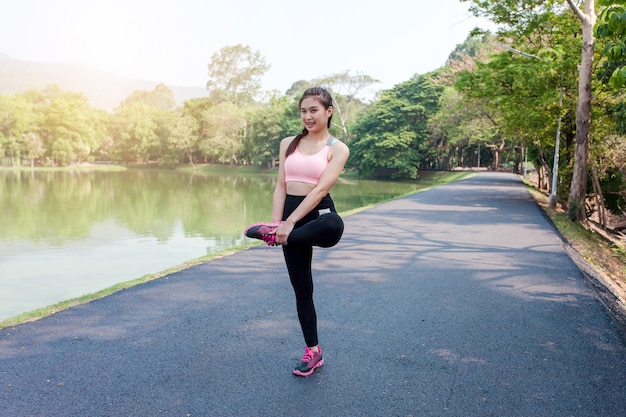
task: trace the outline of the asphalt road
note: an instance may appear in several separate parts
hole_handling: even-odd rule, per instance
[[[345,238],[333,249],[316,249],[314,261],[320,338],[326,364],[307,379],[291,375],[304,347],[295,312],[295,303],[280,249],[260,246],[203,264],[38,321],[0,331],[0,416],[272,416],[626,416],[626,345],[620,328],[563,247],[563,243],[515,175],[483,173],[471,179],[433,189],[375,207],[346,218]]]

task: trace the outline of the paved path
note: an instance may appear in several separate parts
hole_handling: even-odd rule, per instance
[[[290,374],[304,347],[295,315],[295,305],[279,249],[260,246],[194,267],[36,322],[0,331],[0,416],[234,416],[626,416],[626,346],[614,322],[565,251],[560,240],[515,175],[481,174],[474,178],[387,203],[346,218],[345,238],[334,250],[316,250],[316,298],[326,365],[308,379]]]

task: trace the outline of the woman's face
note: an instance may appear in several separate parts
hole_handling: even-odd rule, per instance
[[[328,118],[332,115],[332,106],[326,109],[319,99],[316,97],[307,97],[302,100],[301,107],[301,119],[304,125],[309,132],[318,132],[327,129]]]

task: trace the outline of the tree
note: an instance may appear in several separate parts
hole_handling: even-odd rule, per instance
[[[576,140],[574,168],[568,204],[568,212],[571,220],[582,221],[586,219],[585,203],[588,173],[587,163],[588,163],[592,92],[591,88],[594,56],[594,47],[595,43],[593,28],[596,22],[595,5],[594,0],[585,0],[584,7],[584,12],[570,0],[566,0],[574,14],[580,19],[582,26],[582,37],[583,43],[579,76],[578,103],[576,115]]]
[[[305,90],[311,87],[317,86],[316,81],[299,80],[299,81],[294,82],[286,92],[285,95],[297,101],[301,96]]]
[[[246,116],[244,109],[239,108],[232,103],[228,102],[224,102],[207,110],[204,114],[202,131],[199,144],[199,150],[206,159],[213,162],[237,164],[243,147],[241,131]]]
[[[330,75],[315,81],[315,83],[327,87],[333,95],[334,103],[333,122],[337,123],[343,134],[343,138],[346,143],[349,143],[351,139],[349,132],[348,125],[354,121],[359,107],[363,108],[363,98],[359,96],[369,87],[380,82],[372,77],[361,73],[354,75],[350,74],[350,70],[344,72]]]
[[[163,111],[169,111],[174,109],[176,105],[173,93],[170,88],[163,84],[158,84],[152,91],[144,90],[137,90],[130,94],[121,104],[121,106],[136,103],[142,103],[150,107]]]
[[[269,104],[253,108],[251,111],[251,127],[249,136],[250,140],[244,143],[244,154],[246,159],[250,162],[256,164],[261,164],[267,167],[274,167],[278,160],[280,142],[282,138],[296,135],[302,128],[298,111],[296,98],[275,95],[269,99]]]
[[[41,120],[39,134],[42,140],[45,151],[43,157],[47,158],[46,163],[54,166],[58,165],[63,166],[89,161],[93,158],[92,152],[99,148],[104,136],[104,127],[100,113],[90,107],[86,96],[81,93],[65,92],[57,86],[53,85],[39,92],[30,92],[28,97],[32,100],[34,107],[34,112],[40,114]]]
[[[157,134],[157,124],[154,116],[156,110],[140,102],[129,103],[118,108],[112,119],[109,132],[113,142],[113,157],[116,161],[128,163],[144,163],[149,161],[151,151],[159,142],[159,137]]]
[[[41,157],[45,151],[42,140],[38,134],[34,132],[29,132],[22,135],[23,152],[23,156],[30,161],[30,166],[33,167],[35,166],[35,161]]]
[[[198,122],[192,116],[183,114],[176,118],[168,137],[168,154],[172,160],[173,164],[186,159],[192,166],[195,170],[193,155],[197,147],[198,138],[197,134],[198,130]]]
[[[43,144],[38,130],[37,118],[33,110],[32,104],[25,95],[0,95],[0,158],[8,158],[14,165],[19,165],[22,158],[31,159],[31,165],[34,165],[34,160],[42,155],[44,151]]]
[[[380,100],[373,104],[372,110],[357,120],[354,129],[356,138],[351,146],[351,164],[354,164],[361,175],[369,177],[383,175],[388,172],[395,177],[417,178],[418,170],[423,161],[429,136],[428,129],[429,118],[437,112],[443,87],[432,83],[431,75],[417,76],[406,82],[399,84],[392,89],[382,92]]]
[[[207,89],[214,103],[229,102],[241,107],[245,107],[253,102],[261,87],[261,78],[270,67],[258,51],[253,51],[250,47],[239,44],[234,46],[227,46],[212,55],[208,68],[209,80],[207,84]]]
[[[440,99],[439,110],[429,120],[430,135],[428,160],[432,168],[447,170],[457,166],[487,166],[496,161],[494,168],[498,169],[497,158],[491,158],[483,151],[489,148],[488,144],[492,143],[493,156],[499,156],[502,142],[496,147],[494,140],[501,129],[495,121],[494,109],[488,102],[497,96],[493,91],[484,94],[482,98],[477,98],[476,93],[484,93],[486,88],[481,84],[474,85],[472,94],[462,93],[463,88],[458,85],[454,88],[460,74],[471,74],[476,70],[479,63],[487,63],[493,51],[492,37],[472,32],[463,43],[458,45],[449,56],[445,67],[438,72],[434,82],[444,86],[444,91]]]
[[[432,154],[430,159],[433,169],[450,170],[452,167],[452,160],[454,153],[454,148],[462,143],[466,139],[465,130],[461,127],[466,119],[467,112],[463,102],[462,94],[453,88],[446,87],[439,101],[439,109],[430,119],[428,124],[430,133],[429,143]]]
[[[604,193],[599,199],[596,193],[597,206],[601,206],[604,202],[607,208],[615,213],[624,213],[626,206],[626,140],[624,136],[626,132],[626,92],[624,88],[626,84],[626,0],[598,0],[599,5],[603,6],[599,14],[595,34],[598,39],[605,42],[603,54],[606,58],[600,73],[600,78],[603,84],[609,87],[604,95],[613,101],[608,105],[604,114],[614,122],[611,130],[606,129],[598,135],[603,139],[595,146],[601,148],[600,152],[591,150],[591,158],[592,172],[597,172],[600,177],[601,189]],[[594,126],[599,125],[594,120]]]
[[[530,65],[525,59],[506,53],[492,55],[491,60],[487,62],[476,62],[474,70],[458,72],[456,86],[463,94],[466,112],[462,119],[464,129],[473,143],[481,144],[492,150],[495,170],[500,168],[501,155],[506,147],[513,148],[521,146],[525,140],[545,137],[546,126],[552,127],[554,120],[549,112],[545,111],[553,100],[553,94],[556,90],[551,86],[550,75],[546,76],[545,68],[540,65]],[[532,132],[536,135],[529,138],[522,134],[523,131]]]

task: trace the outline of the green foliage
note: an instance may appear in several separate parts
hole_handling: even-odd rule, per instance
[[[396,177],[416,178],[418,169],[423,159],[423,145],[427,142],[429,118],[436,113],[444,87],[434,84],[428,76],[416,76],[410,80],[382,93],[380,100],[372,105],[372,110],[358,120],[354,128],[356,139],[352,142],[350,164],[354,165],[360,174],[367,177],[379,175],[389,170]]]
[[[227,46],[212,55],[208,68],[209,79],[207,86],[210,96],[217,104],[226,101],[239,106],[246,106],[252,104],[261,87],[261,78],[270,67],[258,51],[253,51],[250,47],[239,44],[234,46]]]
[[[603,191],[606,207],[610,210],[615,213],[623,212],[626,208],[626,193],[624,192],[626,189],[626,175],[614,167],[611,167],[606,173],[600,181],[600,184]]]
[[[275,166],[278,161],[279,148],[281,139],[288,136],[293,136],[301,130],[301,126],[296,99],[285,96],[272,96],[267,106],[255,107],[251,113],[251,128],[248,139],[244,145],[245,149],[244,155],[246,160],[255,165],[261,165],[268,168]]]
[[[113,160],[117,162],[128,163],[147,163],[150,159],[150,152],[158,145],[157,124],[155,118],[157,114],[156,109],[152,108],[141,102],[134,102],[120,107],[116,112],[109,127],[109,131],[114,143],[112,155]]]
[[[450,54],[448,58],[448,66],[454,67],[454,63],[464,63],[468,58],[477,62],[483,61],[485,57],[485,52],[489,50],[490,36],[481,33],[476,35],[472,34],[462,43],[457,45],[453,51]]]
[[[173,92],[165,84],[158,84],[153,91],[139,90],[135,91],[122,102],[121,106],[128,105],[135,103],[142,103],[150,107],[163,111],[173,110],[176,106]]]
[[[562,117],[560,171],[571,162],[575,140],[575,119],[578,96],[578,67],[581,48],[580,23],[563,2],[512,1],[503,2],[483,1],[474,3],[474,10],[481,10],[490,17],[505,24],[498,34],[499,43],[492,42],[492,54],[490,58],[459,74],[456,86],[467,97],[474,98],[477,107],[494,122],[495,134],[506,142],[503,152],[513,155],[514,149],[525,148],[534,164],[547,170],[546,175],[551,175],[558,117]],[[564,199],[569,184],[560,182],[557,189]],[[563,95],[562,109],[558,104],[561,91]],[[507,7],[517,7],[516,11],[507,11]]]
[[[203,126],[203,130],[200,137],[199,148],[201,154],[208,162],[229,163],[238,163],[238,158],[244,142],[240,139],[247,123],[244,110],[229,102],[222,102],[204,113],[202,121]]]
[[[37,92],[31,91],[26,94],[33,104],[33,113],[37,115],[37,122],[33,126],[36,130],[35,136],[29,135],[30,139],[36,146],[29,148],[29,153],[44,158],[45,165],[58,166],[66,166],[90,161],[92,154],[100,145],[105,134],[105,128],[100,112],[95,110],[90,107],[86,97],[82,94],[65,92],[56,86],[49,86],[44,90]],[[41,145],[43,152],[40,156],[37,150]],[[41,144],[37,141],[41,138]]]
[[[524,32],[536,25],[544,19],[547,14],[562,12],[567,7],[563,1],[555,0],[461,0],[459,1],[471,3],[470,9],[475,15],[488,17],[494,22],[519,33]]]
[[[595,28],[595,34],[599,41],[605,42],[603,52],[606,57],[606,62],[604,62],[600,73],[601,81],[609,85],[615,92],[619,92],[620,99],[610,111],[615,121],[615,131],[621,134],[626,134],[626,106],[624,103],[624,94],[623,87],[626,86],[626,1],[617,1],[606,0],[599,1],[599,5],[604,6],[599,15],[598,23]]]
[[[599,39],[606,41],[603,52],[609,63],[613,63],[617,64],[613,70],[609,82],[612,87],[616,89],[626,86],[626,2],[622,1],[613,1],[605,0],[598,3],[604,7],[598,17],[598,22],[595,28],[595,36]]]
[[[333,74],[317,80],[312,81],[310,86],[319,85],[326,87],[331,92],[334,102],[333,123],[335,130],[342,133],[335,135],[349,145],[352,139],[351,132],[351,127],[360,114],[363,112],[366,106],[360,97],[366,89],[380,82],[377,80],[364,74],[359,73],[352,75],[349,70],[344,72]]]
[[[174,119],[171,129],[167,138],[167,151],[161,159],[161,164],[166,165],[175,165],[184,162],[194,165],[194,152],[196,151],[198,139],[197,133],[199,124],[191,115],[182,115]]]
[[[21,159],[34,159],[43,154],[43,145],[40,137],[38,133],[36,116],[33,110],[33,105],[24,95],[8,95],[4,96],[0,96],[0,160],[5,159],[18,166]]]

